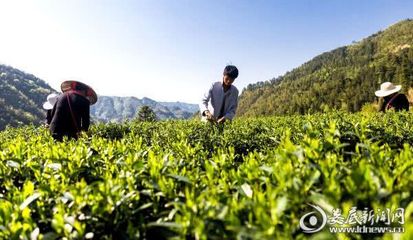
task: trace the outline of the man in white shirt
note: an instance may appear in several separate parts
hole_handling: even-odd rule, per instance
[[[200,105],[200,112],[203,118],[213,122],[223,123],[227,120],[232,120],[235,115],[238,103],[238,96],[239,92],[237,88],[232,85],[239,73],[237,68],[232,65],[227,65],[224,70],[222,82],[217,82],[213,83],[210,89],[205,94]]]

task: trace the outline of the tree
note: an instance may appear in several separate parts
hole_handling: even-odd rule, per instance
[[[137,117],[139,121],[143,121],[152,122],[156,121],[157,119],[155,112],[154,113],[153,109],[146,105],[145,105],[141,107],[138,113],[138,115]]]

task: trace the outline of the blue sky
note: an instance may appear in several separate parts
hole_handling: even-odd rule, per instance
[[[239,67],[240,75],[234,84],[241,90],[249,84],[279,76],[309,60],[319,54],[364,38],[401,20],[413,17],[413,1],[401,0],[334,0],[269,1],[259,0],[213,0],[209,1],[197,0],[69,0],[8,1],[4,0],[0,2],[0,63],[15,67],[38,76],[57,89],[64,79],[77,79],[89,84],[101,95],[148,97],[160,101],[180,101],[197,103],[212,82],[221,80],[223,67],[230,62]]]

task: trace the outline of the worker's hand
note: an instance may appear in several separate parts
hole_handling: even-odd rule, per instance
[[[82,132],[78,132],[77,135],[78,137],[87,138],[88,136],[87,132],[85,131],[80,131]]]
[[[226,120],[226,118],[224,117],[221,118],[217,120],[219,121],[216,122],[220,123],[224,123]]]
[[[215,117],[210,113],[211,112],[207,110],[207,111],[204,112],[205,116],[206,116],[207,120],[211,121],[215,121]]]

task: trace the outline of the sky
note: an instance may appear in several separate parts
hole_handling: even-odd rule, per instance
[[[240,91],[250,83],[269,80],[297,67],[321,53],[358,41],[406,18],[413,18],[413,1],[409,0],[226,0],[35,0],[0,0],[0,64],[5,64],[35,75],[45,81],[58,90],[62,81],[69,79],[75,79],[91,85],[99,95],[148,97],[158,101],[175,101],[198,103],[213,82],[221,81],[223,68],[228,64],[237,65],[240,73],[234,84]]]

